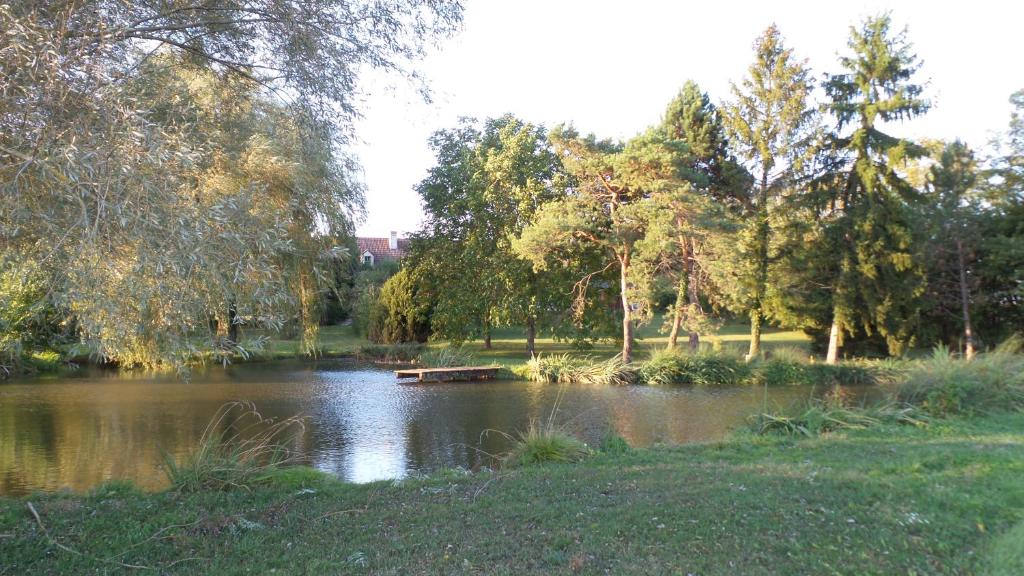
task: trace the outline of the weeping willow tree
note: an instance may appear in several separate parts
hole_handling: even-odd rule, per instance
[[[341,238],[349,233],[363,206],[360,187],[353,182],[354,163],[344,152],[357,111],[359,71],[374,67],[415,78],[408,65],[432,39],[449,34],[461,20],[460,3],[408,0],[390,3],[328,1],[299,6],[276,1],[139,2],[69,1],[0,5],[0,189],[0,251],[3,262],[32,262],[49,288],[42,297],[73,320],[85,342],[97,355],[129,365],[184,361],[208,349],[236,345],[231,328],[243,320],[276,329],[294,321],[303,326],[305,348],[313,349],[323,261],[340,255]],[[216,318],[222,338],[199,338]]]

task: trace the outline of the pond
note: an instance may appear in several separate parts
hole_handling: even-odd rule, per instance
[[[448,467],[472,468],[493,463],[492,456],[509,449],[509,440],[502,434],[524,430],[533,419],[547,418],[557,403],[556,419],[594,445],[612,428],[634,446],[708,441],[722,438],[765,403],[764,388],[701,389],[652,387],[580,387],[505,381],[434,384],[399,384],[390,370],[362,367],[336,360],[310,364],[278,362],[209,369],[186,382],[172,376],[88,371],[65,378],[0,384],[0,495],[20,495],[36,490],[86,490],[110,479],[128,479],[149,490],[166,485],[161,465],[166,455],[179,458],[194,449],[213,415],[228,401],[251,400],[263,415],[281,419],[300,414],[309,418],[296,441],[303,463],[353,482],[393,479]],[[781,407],[809,397],[811,388],[792,387],[769,389],[767,403]]]

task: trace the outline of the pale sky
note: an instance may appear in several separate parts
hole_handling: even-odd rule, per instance
[[[926,83],[933,108],[924,118],[886,129],[896,135],[950,139],[959,137],[978,149],[1009,124],[1009,94],[1024,87],[1024,68],[1021,64],[1024,14],[1024,2],[979,0],[969,2],[919,1],[785,2],[731,1],[467,0],[463,32],[446,41],[416,66],[430,83],[435,101],[425,105],[410,87],[372,78],[364,87],[368,95],[356,131],[361,141],[354,151],[361,160],[367,191],[368,219],[357,228],[361,236],[385,236],[393,229],[405,234],[419,228],[423,213],[414,187],[435,162],[426,142],[432,131],[454,126],[461,115],[482,119],[511,112],[526,121],[550,127],[565,121],[601,137],[628,138],[659,120],[665,107],[687,79],[694,79],[716,104],[729,97],[729,82],[741,79],[753,58],[752,41],[774,21],[798,57],[807,58],[817,80],[827,71],[838,72],[837,55],[845,52],[849,26],[880,12],[890,10],[897,27],[908,26],[908,36],[923,64],[917,80]]]

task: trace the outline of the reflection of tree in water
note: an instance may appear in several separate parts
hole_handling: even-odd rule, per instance
[[[146,488],[160,488],[165,481],[161,468],[165,453],[179,459],[195,448],[212,417],[226,401],[251,400],[263,416],[280,421],[301,413],[309,417],[301,434],[288,436],[290,448],[304,454],[303,462],[353,481],[399,477],[410,471],[431,471],[443,467],[473,467],[493,464],[487,454],[499,455],[509,449],[508,439],[497,431],[513,434],[526,429],[532,419],[546,420],[560,394],[558,385],[516,382],[459,383],[432,385],[399,385],[388,371],[317,371],[253,365],[195,375],[191,384],[168,377],[127,375],[75,378],[53,383],[5,384],[0,390],[0,494],[20,494],[35,489],[53,490],[65,487],[82,492],[108,479],[127,478]],[[681,388],[565,386],[562,392],[555,420],[593,445],[612,427],[633,446],[719,439],[763,406],[763,388],[708,390]],[[783,406],[811,395],[810,389],[789,387],[769,390],[769,407]],[[240,431],[226,420],[221,431],[227,435]]]

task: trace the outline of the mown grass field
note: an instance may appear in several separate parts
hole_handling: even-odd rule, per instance
[[[0,574],[67,574],[149,572],[123,567],[126,563],[169,574],[855,574],[1024,574],[1024,414],[1015,413],[967,420],[937,420],[927,428],[885,427],[802,440],[745,437],[722,443],[600,454],[578,464],[547,465],[468,475],[454,472],[400,482],[348,485],[297,469],[280,474],[271,485],[249,491],[143,494],[123,485],[105,486],[86,496],[62,494],[0,500]],[[45,531],[28,510],[29,501],[38,512]]]
[[[529,359],[526,349],[525,330],[517,328],[500,328],[493,332],[491,350],[484,349],[482,339],[469,342],[464,345],[481,363],[492,363],[511,368],[525,364]],[[369,341],[355,335],[350,326],[321,326],[320,335],[320,352],[326,356],[344,356],[356,354],[361,347],[369,345]],[[568,353],[591,356],[596,360],[608,359],[620,351],[622,345],[611,341],[598,342],[592,348],[582,351],[575,348],[571,342],[557,341],[551,338],[537,338],[537,352],[547,355]],[[717,333],[702,336],[702,346],[713,346],[716,341],[723,349],[733,349],[742,355],[749,348],[749,325],[740,323],[731,323],[723,326]],[[762,336],[762,346],[767,351],[781,346],[808,350],[809,340],[802,331],[766,328]],[[639,329],[634,353],[639,360],[645,358],[650,350],[664,347],[668,339],[667,335],[658,332],[663,320],[660,316]],[[290,358],[301,354],[297,340],[270,339],[265,351],[255,357],[262,359]],[[445,342],[434,342],[431,347],[445,347]],[[685,334],[681,339],[685,346]]]

